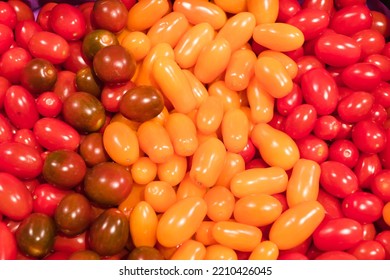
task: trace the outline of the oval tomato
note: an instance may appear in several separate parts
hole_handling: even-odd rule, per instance
[[[322,32],[326,29],[330,21],[329,13],[325,11],[312,8],[304,8],[299,11],[292,17],[287,21],[287,23],[297,27],[302,31],[306,40],[310,40],[320,36]]]
[[[371,223],[377,221],[382,215],[382,210],[384,206],[383,202],[380,198],[373,194],[368,192],[360,192],[360,191],[349,195],[344,198],[342,204],[342,209],[345,216],[349,218],[353,219],[361,223]]]
[[[299,139],[309,135],[313,129],[317,118],[317,114],[316,110],[314,106],[309,104],[302,104],[295,107],[287,116],[285,122],[285,132],[289,135],[294,139]]]
[[[39,185],[35,187],[34,191],[32,192],[33,196],[33,211],[37,213],[42,213],[47,215],[53,217],[58,204],[62,199],[66,195],[72,192],[67,190],[62,190],[50,184],[45,183]]]
[[[59,35],[52,32],[46,31],[41,31],[32,35],[29,41],[28,45],[28,49],[32,55],[32,56],[45,59],[49,61],[54,64],[59,64],[65,62],[69,55],[69,44],[64,38]]]
[[[14,235],[9,229],[5,223],[1,222],[0,223],[0,260],[12,260],[16,259],[18,249],[17,248],[16,240]]]
[[[367,91],[369,92],[373,90],[378,86],[382,79],[382,73],[380,69],[375,65],[370,63],[364,62],[360,62],[358,63],[352,64],[344,68],[341,74],[341,78],[344,84],[350,88],[357,91]]]
[[[368,120],[363,120],[355,124],[352,130],[352,139],[357,148],[361,151],[368,154],[375,153],[379,153],[385,148],[387,140],[387,136],[385,130],[378,124]]]
[[[372,16],[369,8],[364,4],[358,4],[354,5],[346,6],[336,11],[333,15],[330,21],[330,28],[331,28],[338,33],[350,36],[361,30],[371,28],[372,22]]]

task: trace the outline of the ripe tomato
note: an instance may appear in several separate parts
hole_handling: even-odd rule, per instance
[[[294,139],[299,139],[308,136],[314,128],[317,117],[317,113],[315,107],[309,104],[302,104],[297,106],[293,109],[291,111],[287,116],[285,122],[285,132],[289,135]]]
[[[326,11],[310,8],[304,8],[299,11],[293,16],[287,20],[287,23],[297,27],[302,31],[306,40],[310,40],[320,36],[322,32],[326,29],[330,21],[330,17],[328,12]]]
[[[21,72],[24,67],[27,63],[32,58],[30,53],[26,49],[19,47],[15,47],[9,49],[5,52],[3,54],[0,58],[0,75],[7,79],[13,84],[18,84],[20,80]]]
[[[296,141],[300,154],[301,158],[310,159],[316,161],[317,163],[321,163],[325,161],[328,157],[329,153],[329,148],[327,143],[323,140],[311,134],[309,134],[309,135]]]
[[[361,154],[359,157],[357,162],[354,168],[354,171],[358,179],[360,188],[369,188],[375,175],[382,170],[382,167],[379,156],[376,154]]]
[[[344,84],[354,90],[359,91],[367,91],[369,92],[373,90],[378,86],[382,79],[382,71],[375,65],[371,63],[363,62],[352,64],[344,68],[341,74],[341,78]]]
[[[371,93],[363,91],[356,91],[342,98],[339,102],[337,108],[337,112],[341,119],[347,122],[354,123],[362,120],[367,118],[371,110],[375,100]]]
[[[318,118],[315,123],[313,130],[314,135],[323,140],[330,140],[335,139],[341,129],[341,123],[337,118],[332,115],[325,115]]]
[[[378,241],[374,240],[361,240],[357,245],[352,248],[348,250],[348,252],[354,255],[357,259],[362,260],[384,260],[386,255],[386,253],[385,249],[382,244]]]
[[[370,29],[364,29],[355,33],[352,37],[360,47],[362,52],[361,54],[361,58],[365,58],[369,55],[379,53],[381,53],[385,45],[385,39],[383,35],[378,31],[374,29],[368,28]]]
[[[347,167],[352,168],[355,166],[359,158],[359,151],[352,141],[345,139],[338,139],[331,143],[329,147],[329,160],[336,161],[340,162],[346,165]]]
[[[338,33],[350,36],[361,30],[371,28],[372,22],[372,16],[368,7],[364,4],[358,4],[356,5],[346,6],[336,11],[333,15],[330,21],[330,28],[331,28]]]
[[[387,138],[385,130],[379,125],[371,121],[367,120],[363,120],[356,123],[352,130],[352,139],[357,148],[362,152],[367,153],[378,153],[382,151],[386,146]]]
[[[34,191],[32,192],[33,196],[33,211],[38,213],[42,213],[47,215],[53,217],[58,204],[62,199],[66,195],[73,191],[62,190],[50,184],[44,183],[36,186]]]
[[[10,48],[14,41],[14,34],[12,29],[8,26],[4,24],[0,23],[0,55]]]
[[[11,232],[5,223],[0,221],[0,260],[11,260],[16,259],[17,253],[17,247],[16,240],[13,233]]]
[[[32,35],[29,41],[28,45],[28,49],[32,55],[32,56],[45,59],[49,61],[54,64],[59,64],[65,62],[68,57],[70,53],[69,47],[69,43],[65,39],[59,35],[55,33],[47,31],[41,31]]]
[[[41,26],[35,21],[33,20],[26,20],[24,21],[19,21],[16,25],[14,30],[15,34],[15,42],[21,47],[25,49],[29,48],[28,47],[28,42],[31,38],[33,34],[42,30]]]
[[[1,2],[0,3],[0,12],[1,16],[0,21],[1,24],[5,24],[11,28],[14,28],[17,22],[17,16],[16,12],[12,6],[8,3],[3,1]]]
[[[378,172],[374,177],[371,184],[371,188],[372,192],[384,201],[386,202],[390,201],[390,170],[385,169],[383,170]]]

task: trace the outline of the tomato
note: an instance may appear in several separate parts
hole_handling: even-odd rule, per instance
[[[14,41],[14,35],[12,29],[6,25],[0,23],[0,54],[2,54],[10,48]]]
[[[54,251],[73,253],[78,251],[82,251],[86,250],[88,245],[87,238],[87,231],[72,237],[66,236],[58,232],[56,236],[55,235],[55,240],[53,248]]]
[[[297,140],[296,143],[298,147],[300,155],[301,158],[308,159],[315,161],[318,163],[322,163],[323,162],[328,158],[329,152],[328,144],[323,140],[311,134],[309,134],[309,135],[303,138]]]
[[[358,189],[358,180],[355,174],[349,167],[342,163],[335,161],[328,160],[320,164],[321,170],[320,183],[323,188],[328,192],[333,195],[339,198],[344,198],[350,194],[356,192]]]
[[[5,24],[11,28],[14,28],[17,23],[17,14],[13,6],[6,2],[0,2],[0,11],[1,17],[0,22],[1,24]]]
[[[361,49],[359,45],[351,38],[347,36],[342,34],[332,33],[328,33],[319,37],[315,44],[314,49],[316,56],[323,62],[329,65],[337,67],[342,67],[350,65],[356,63],[360,59],[361,55]]]
[[[68,57],[62,65],[63,65],[64,69],[77,73],[77,71],[79,71],[89,66],[90,66],[90,61],[87,59],[82,50],[82,40],[79,40],[75,41],[70,41],[69,44],[69,53],[70,53]]]
[[[119,105],[122,98],[125,93],[130,90],[137,86],[136,85],[133,81],[128,81],[127,83],[115,85],[105,84],[103,87],[100,100],[107,111],[112,112],[119,112]]]
[[[387,141],[387,143],[382,152],[380,152],[379,156],[382,164],[384,168],[389,168],[390,164],[390,141]],[[389,139],[390,139],[390,129],[387,128],[386,133],[386,138]]]
[[[352,141],[345,139],[338,139],[331,143],[329,147],[329,155],[328,159],[332,161],[336,161],[344,164],[348,167],[352,169],[357,163],[359,158],[359,151]]]
[[[31,179],[36,177],[41,174],[43,163],[39,151],[35,149],[35,148],[23,143],[13,142],[6,142],[0,144],[0,172],[6,172],[15,176],[21,179]]]
[[[354,123],[363,120],[367,118],[370,112],[375,100],[371,93],[363,91],[356,91],[342,98],[341,99],[337,107],[337,113],[341,119],[347,122]]]
[[[344,84],[356,91],[372,91],[378,86],[382,79],[382,73],[380,69],[375,65],[370,63],[364,62],[360,62],[348,66],[344,68],[341,74],[341,78]]]
[[[310,70],[304,74],[301,79],[301,87],[304,100],[309,104],[313,105],[316,110],[318,115],[326,115],[330,114],[335,111],[337,107],[339,94],[336,83],[332,76],[323,68],[316,68]]]
[[[315,125],[317,118],[317,114],[316,110],[314,106],[309,104],[301,104],[292,109],[291,111],[287,116],[285,122],[285,129],[284,131],[294,139],[300,139],[305,137],[309,135],[313,129]]]
[[[317,199],[321,204],[324,207],[326,215],[326,218],[339,218],[344,217],[344,215],[341,208],[341,201],[339,198],[335,197],[327,192],[321,188],[320,188]]]
[[[353,255],[344,251],[329,251],[322,253],[314,259],[319,260],[356,260],[357,258]]]
[[[0,172],[0,213],[8,217],[13,220],[21,220],[27,217],[32,211],[32,202],[33,202],[31,194],[22,181],[16,177],[8,173]]]
[[[174,186],[178,185],[181,182],[185,175],[187,171],[187,158],[183,156],[181,156],[174,154],[165,162],[157,165],[157,175],[159,179],[168,183]]]
[[[378,155],[376,154],[360,154],[357,162],[353,170],[354,170],[359,182],[359,187],[362,188],[369,188],[375,175],[382,170],[382,166]]]
[[[57,206],[64,196],[72,192],[72,191],[60,189],[52,185],[47,183],[43,183],[35,187],[34,191],[32,192],[33,196],[33,212],[45,214],[53,218]]]
[[[373,64],[377,66],[381,71],[382,75],[382,80],[387,81],[389,81],[390,79],[390,58],[386,56],[379,54],[375,53],[367,56],[364,60],[364,62],[368,62]]]
[[[376,241],[380,242],[385,249],[386,253],[386,259],[389,259],[390,255],[390,232],[388,229],[377,234],[375,238]]]
[[[53,89],[54,93],[58,95],[62,102],[68,97],[72,94],[77,91],[76,86],[75,80],[76,76],[76,73],[66,70],[64,70],[57,73],[57,80],[55,84]]]
[[[132,241],[135,247],[141,247],[143,246],[154,247],[157,241],[156,232],[158,221],[157,215],[151,205],[145,201],[140,201],[142,202],[137,203],[131,212],[129,218],[130,233],[132,238]]]
[[[342,218],[335,218],[326,220],[314,231],[313,236],[313,242],[316,247],[321,250],[326,251],[340,251],[347,250],[353,247],[361,241],[363,237],[363,230],[361,224],[353,219],[341,217]]]
[[[299,11],[301,10],[301,6],[298,0],[280,0],[279,3],[279,9],[277,17],[277,21],[280,22],[287,22],[287,20],[293,16]]]
[[[125,215],[119,210],[115,208],[111,208],[106,210],[93,221],[89,229],[88,243],[91,249],[97,253],[102,256],[111,256],[116,254],[122,251],[125,247],[128,241],[129,235],[129,223]]]
[[[361,56],[363,59],[372,54],[374,54],[381,53],[384,48],[386,42],[384,36],[378,31],[374,29],[368,28],[370,29],[364,29],[355,33],[352,37],[360,47],[362,51]]]
[[[38,111],[41,116],[46,117],[52,118],[56,117],[61,113],[62,109],[62,102],[59,96],[53,92],[52,91],[48,91],[40,94],[36,99],[36,106]]]
[[[54,240],[56,232],[56,228],[53,219],[46,215],[41,213],[33,213],[26,217],[22,222],[17,229],[15,234],[18,247],[21,251],[23,253],[29,256],[41,258],[47,255],[52,249],[54,245]]]
[[[54,6],[50,13],[48,22],[50,29],[68,41],[79,40],[85,35],[86,31],[86,24],[85,19],[79,8],[69,4],[63,3]]]
[[[35,101],[31,93],[21,86],[17,85],[12,85],[7,89],[4,99],[4,108],[7,115],[12,124],[19,128],[32,128],[37,120],[39,119],[39,115],[36,106]]]
[[[385,147],[387,141],[387,137],[384,129],[379,125],[371,121],[365,120],[356,123],[352,130],[352,139],[357,148],[362,152],[367,153],[378,153],[382,151]]]
[[[59,64],[65,62],[69,55],[69,44],[64,38],[59,35],[52,32],[45,31],[41,31],[32,35],[28,43],[28,49],[34,58],[35,57],[42,58],[47,60],[54,64]]]
[[[320,117],[315,121],[315,122],[313,130],[313,134],[319,138],[323,140],[330,140],[335,139],[339,132],[341,128],[341,123],[337,119],[337,118],[332,115],[325,115]]]
[[[79,152],[82,157],[86,163],[89,167],[93,166],[99,163],[109,161],[110,158],[107,153],[104,147],[103,140],[103,134],[99,132],[93,132],[83,137],[80,143]]]
[[[84,180],[84,190],[87,197],[93,202],[104,207],[112,207],[118,205],[131,193],[133,181],[130,173],[122,166],[113,162],[103,162],[96,165],[89,169],[86,174]]]
[[[76,193],[72,193],[63,197],[55,210],[54,219],[57,229],[63,233],[68,236],[74,236],[79,234],[83,232],[87,229],[90,224],[92,215],[92,209],[89,201],[84,195]]]
[[[350,36],[361,30],[371,28],[372,20],[372,16],[369,9],[366,5],[362,4],[357,4],[355,5],[347,6],[340,9],[335,12],[332,17],[330,21],[330,28],[331,28],[338,33]]]
[[[103,87],[103,82],[99,80],[99,79],[94,72],[91,67],[87,66],[77,71],[76,76],[76,87],[78,91],[86,92],[98,98],[100,98],[102,89]]]
[[[384,201],[386,202],[390,201],[390,186],[389,182],[390,175],[390,171],[386,169],[380,171],[374,176],[371,184],[371,188],[372,192]]]
[[[2,114],[0,114],[0,143],[2,143],[10,141],[13,139],[13,134],[12,127],[8,119]]]
[[[16,240],[14,235],[9,229],[5,223],[1,222],[0,223],[0,260],[11,260],[16,259],[17,253],[17,245]]]
[[[21,85],[33,94],[38,94],[47,91],[52,90],[55,83],[57,79],[57,71],[53,64],[48,61],[49,60],[38,58],[34,58],[28,62],[22,70],[20,79]]]
[[[71,253],[71,254],[68,259],[71,260],[100,260],[100,256],[95,252],[90,250],[81,250],[83,251],[78,251]]]
[[[344,198],[342,204],[342,209],[345,217],[350,218],[362,223],[371,223],[377,221],[382,215],[382,211],[384,204],[380,198],[368,192],[360,192],[360,191],[349,195]]]
[[[74,150],[79,147],[80,140],[80,136],[78,132],[72,127],[63,121],[59,119],[53,118],[42,118],[34,123],[33,131],[40,145],[48,150],[53,151],[59,149],[65,149]]]
[[[281,98],[276,99],[276,108],[279,113],[284,116],[286,116],[297,106],[302,104],[303,99],[302,92],[300,86],[296,83],[293,84],[293,89],[285,96]]]
[[[15,0],[11,0],[7,2],[12,6],[16,13],[18,22],[19,21],[28,20],[32,20],[34,19],[34,15],[32,10],[30,6],[26,3],[22,1]]]
[[[386,253],[385,249],[382,244],[378,241],[374,240],[364,240],[360,242],[357,245],[352,248],[348,250],[348,252],[354,255],[357,259],[362,260],[384,260],[386,255]]]
[[[119,42],[115,34],[107,30],[101,29],[94,29],[84,36],[83,40],[82,41],[82,52],[86,57],[88,60],[92,61],[93,58],[98,51],[103,48],[108,46],[115,45],[119,45]]]

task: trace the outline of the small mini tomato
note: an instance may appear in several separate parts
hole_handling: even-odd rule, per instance
[[[356,192],[358,189],[358,180],[354,172],[348,167],[344,164],[336,161],[332,161],[328,160],[320,164],[321,168],[320,183],[323,188],[328,192],[333,195],[340,198],[344,198],[350,194]]]
[[[281,98],[276,99],[276,108],[279,113],[284,116],[286,116],[297,106],[302,104],[303,100],[302,92],[300,86],[296,83],[293,84],[293,89],[285,96]]]
[[[371,121],[367,120],[358,121],[354,126],[352,130],[352,139],[357,148],[362,152],[367,153],[378,153],[382,151],[386,146],[387,138],[385,130],[379,125]]]
[[[16,240],[14,235],[10,230],[5,223],[0,221],[0,241],[1,239],[0,246],[0,260],[12,260],[16,259],[18,248],[17,250],[17,245]]]
[[[325,161],[328,157],[329,153],[329,148],[327,143],[322,139],[318,138],[318,137],[311,134],[309,134],[309,135],[296,141],[300,153],[300,157],[305,159],[309,159],[318,162],[316,163],[321,163]]]
[[[91,19],[96,29],[103,29],[108,30],[114,33],[117,33],[124,29],[127,23],[128,17],[128,10],[123,2],[119,0],[102,0],[94,2],[93,9],[91,13]]]
[[[386,169],[379,171],[374,177],[371,184],[371,189],[373,193],[384,201],[386,202],[390,201],[390,175],[390,171]]]
[[[387,82],[382,81],[379,84],[372,92],[372,94],[375,98],[375,102],[380,104],[384,106],[386,108],[390,107],[390,84]]]
[[[321,188],[320,188],[317,199],[325,209],[326,218],[333,218],[331,219],[344,217],[344,215],[341,208],[341,201],[336,197],[330,194]]]
[[[49,117],[53,118],[57,116],[61,113],[62,107],[62,102],[58,95],[51,91],[41,93],[36,100],[36,106],[38,111],[41,116],[45,117]]]
[[[297,58],[296,57],[296,62],[298,69],[298,71],[296,77],[294,78],[294,82],[296,83],[300,83],[301,79],[304,74],[312,69],[319,68],[324,68],[324,63],[317,58],[316,56],[312,55],[303,55]]]
[[[235,205],[235,198],[233,194],[229,190],[229,189],[222,186],[215,186],[210,188],[203,197],[207,205],[207,217],[211,220],[216,222],[229,220],[232,215]]]
[[[390,232],[388,229],[377,234],[375,238],[376,241],[380,242],[385,249],[386,253],[386,259],[389,259],[390,255]]]
[[[57,34],[52,32],[46,31],[41,31],[33,34],[28,44],[28,49],[33,57],[42,58],[47,60],[54,64],[59,64],[65,62],[69,55],[69,44],[64,38]]]
[[[376,53],[369,55],[364,59],[364,62],[368,62],[373,64],[377,66],[381,71],[382,75],[382,80],[387,81],[389,81],[390,79],[390,57]]]
[[[139,247],[144,246],[154,247],[157,241],[156,232],[158,221],[156,213],[150,204],[145,201],[141,201],[134,207],[130,214],[129,220],[130,232],[133,243],[135,247]]]
[[[339,117],[346,122],[354,123],[363,120],[367,118],[370,112],[375,100],[371,93],[363,91],[356,91],[342,98],[337,106],[337,112]]]
[[[358,179],[360,188],[366,189],[370,187],[373,179],[376,174],[382,170],[382,166],[379,158],[377,154],[361,154],[359,157],[354,169],[353,169]]]
[[[13,138],[13,131],[12,126],[7,118],[2,114],[0,114],[0,143],[11,141]]]
[[[330,21],[330,17],[328,12],[326,11],[310,8],[303,8],[295,14],[295,15],[288,19],[286,23],[290,24],[299,28],[303,32],[305,40],[310,40],[320,36],[322,32],[326,29]]]
[[[0,74],[10,82],[17,85],[20,81],[20,76],[23,69],[27,62],[31,60],[31,56],[30,52],[25,49],[21,47],[14,47],[7,50],[0,58]]]
[[[156,178],[157,172],[157,164],[152,161],[149,157],[144,156],[140,156],[131,166],[130,171],[132,175],[134,182],[138,184],[145,185],[151,182]]]
[[[319,260],[356,260],[357,258],[353,255],[344,251],[329,251],[322,253],[314,259]]]
[[[364,62],[360,62],[348,66],[344,68],[341,74],[341,78],[344,84],[354,90],[359,91],[368,91],[368,92],[373,90],[378,86],[382,79],[382,73],[380,69],[375,65],[370,63]]]
[[[341,123],[337,119],[337,118],[332,115],[325,115],[318,118],[315,123],[313,130],[314,135],[323,140],[330,140],[335,139],[338,134],[341,128]]]
[[[17,23],[17,14],[14,8],[9,3],[5,2],[1,2],[0,5],[0,11],[2,16],[0,20],[1,25],[2,24],[5,24],[11,28],[14,28]]]
[[[301,104],[292,109],[290,113],[286,116],[285,125],[285,132],[291,137],[296,140],[303,138],[307,136],[311,133],[314,128],[317,118],[317,114],[316,110],[314,106],[309,104]]]
[[[352,248],[348,250],[348,252],[355,256],[358,260],[384,260],[386,255],[386,253],[385,249],[382,244],[378,241],[374,240],[361,240],[357,245]]]
[[[173,154],[167,161],[163,163],[159,163],[157,166],[157,175],[159,179],[168,183],[174,186],[178,185],[181,182],[185,175],[187,170],[187,165],[188,165],[186,157],[177,155],[178,154]]]
[[[68,194],[72,193],[73,191],[66,190],[62,190],[50,184],[45,183],[39,185],[35,187],[34,191],[32,192],[33,198],[33,212],[42,213],[47,215],[51,217],[54,217],[55,210],[62,199],[64,197]]]
[[[14,41],[14,37],[13,30],[8,26],[4,24],[0,23],[0,54],[2,54],[10,48]]]
[[[332,142],[329,147],[329,160],[336,161],[344,164],[348,167],[352,169],[357,164],[359,157],[359,151],[352,141],[345,139],[339,139]]]
[[[343,199],[342,206],[342,210],[345,216],[345,217],[353,219],[363,224],[370,223],[377,221],[382,215],[382,210],[384,205],[381,199],[373,194],[368,192],[364,192],[358,191],[347,196]]]
[[[372,16],[368,7],[364,4],[359,4],[355,5],[346,6],[336,11],[333,15],[330,21],[329,27],[338,33],[350,36],[361,30],[371,28],[372,20]]]
[[[384,48],[386,42],[384,36],[378,31],[374,29],[370,28],[366,29],[364,29],[359,31],[352,35],[352,37],[360,47],[362,51],[361,56],[361,58],[365,59],[368,56],[372,54],[377,54],[381,53]]]

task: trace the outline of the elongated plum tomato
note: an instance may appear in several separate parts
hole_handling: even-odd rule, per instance
[[[11,260],[16,259],[17,253],[17,247],[16,240],[14,235],[7,226],[4,222],[0,222],[0,240],[3,240],[0,244],[0,260]]]
[[[68,57],[70,53],[69,43],[65,39],[59,35],[55,33],[47,31],[41,31],[34,34],[29,41],[28,45],[28,49],[33,57],[42,58],[47,60],[54,64],[59,64],[65,62]]]
[[[305,137],[309,135],[314,128],[317,118],[317,114],[316,110],[314,106],[309,104],[302,104],[297,106],[293,109],[291,111],[287,116],[285,122],[285,129],[284,131],[294,139],[300,139]]]
[[[387,136],[385,131],[383,127],[378,124],[373,122],[369,120],[364,120],[357,122],[354,126],[352,130],[352,139],[357,148],[362,152],[370,154],[374,153],[378,153],[385,149],[387,141]]]

